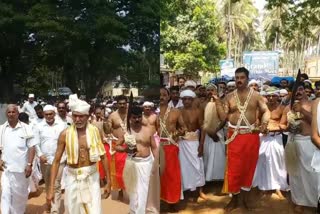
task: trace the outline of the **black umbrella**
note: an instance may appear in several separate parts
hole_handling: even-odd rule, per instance
[[[291,98],[290,106],[292,109],[293,103],[294,105],[295,98],[297,91],[299,85],[301,81],[301,72],[299,68],[296,78],[296,80],[293,87]]]
[[[131,133],[130,122],[131,112],[133,105],[133,97],[132,90],[130,95],[129,102],[127,117],[127,129],[128,133]]]

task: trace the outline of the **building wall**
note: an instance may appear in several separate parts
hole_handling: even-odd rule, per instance
[[[307,73],[310,79],[315,79],[313,80],[320,79],[320,57],[313,57],[305,60],[305,73]]]
[[[138,88],[125,88],[121,87],[117,88],[112,87],[114,86],[113,82],[108,82],[103,86],[102,93],[104,97],[113,97],[121,95],[130,96],[131,91],[133,95],[133,97],[137,97],[139,96],[139,92]]]

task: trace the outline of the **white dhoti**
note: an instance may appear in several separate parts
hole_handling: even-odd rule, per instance
[[[292,164],[291,170],[288,169],[289,177],[290,181],[291,197],[293,202],[298,205],[312,207],[317,207],[318,197],[318,182],[320,175],[320,173],[314,171],[311,165],[312,158],[314,153],[317,149],[312,143],[310,136],[295,135],[292,141],[288,142],[288,144],[294,144],[296,151],[297,159],[297,163]],[[289,156],[290,154],[285,153]]]
[[[29,178],[29,187],[28,189],[29,193],[32,192],[37,192],[37,191],[39,187],[39,182],[42,178],[42,175],[40,165],[40,160],[39,158],[35,156],[33,161],[32,172],[31,176]]]
[[[179,143],[179,157],[181,168],[182,183],[182,187],[183,191],[188,190],[195,191],[197,187],[201,187],[205,185],[205,179],[204,172],[203,159],[198,157],[198,153],[199,141],[184,140],[180,140]]]
[[[72,214],[102,214],[101,203],[101,195],[99,175],[96,164],[85,167],[78,168],[74,168],[68,167],[67,175],[65,181],[65,206],[67,213]]]
[[[1,213],[4,214],[24,214],[26,209],[26,206],[28,198],[28,193],[29,179],[26,178],[24,173],[9,172],[5,170],[2,174],[1,179],[1,185],[2,189],[1,198]]]
[[[137,157],[127,157],[123,173],[123,177],[126,190],[129,196],[130,204],[130,213],[145,214],[146,212],[146,208],[150,176],[153,164],[154,159],[151,153],[151,155],[145,158]]]
[[[212,138],[207,135],[205,136],[204,149],[203,160],[204,164],[205,180],[208,181],[219,180],[223,180],[224,178],[225,166],[225,161],[226,157],[225,152],[224,135],[223,130],[220,130],[217,134],[219,138],[219,142],[214,142]]]
[[[261,190],[288,190],[287,177],[287,173],[285,163],[283,142],[281,134],[276,135],[270,134],[266,136],[260,136],[260,142],[259,157],[255,173],[253,184],[254,187],[257,187]]]

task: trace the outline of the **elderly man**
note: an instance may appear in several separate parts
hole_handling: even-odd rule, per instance
[[[193,91],[189,90],[185,90],[181,92],[180,97],[182,98],[184,106],[181,110],[182,118],[185,123],[187,127],[187,133],[183,136],[179,142],[179,157],[181,166],[182,182],[183,191],[190,190],[193,192],[193,198],[196,202],[200,193],[200,187],[204,186],[205,182],[203,162],[202,155],[203,157],[203,151],[204,137],[201,138],[201,142],[199,142],[200,135],[201,131],[201,127],[203,123],[203,115],[202,111],[193,107],[193,101],[196,95]]]
[[[24,103],[23,108],[22,106],[21,112],[25,112],[29,115],[29,119],[32,120],[36,118],[36,113],[34,107],[38,105],[38,103],[34,101],[35,96],[33,95],[35,94],[29,94],[28,99],[28,101]]]
[[[68,166],[65,184],[65,193],[66,199],[65,201],[67,212],[72,214],[89,213],[102,213],[101,204],[101,194],[99,178],[99,174],[97,170],[97,163],[101,158],[107,177],[107,183],[105,190],[108,198],[110,191],[110,179],[107,160],[105,154],[105,150],[102,143],[102,135],[96,127],[88,123],[90,105],[84,101],[78,99],[77,95],[70,95],[69,100],[69,105],[71,109],[74,123],[60,134],[58,142],[58,147],[51,169],[51,173],[49,194],[47,196],[47,200],[50,201],[54,200],[54,190],[53,186],[57,176],[62,156],[66,149],[67,163]]]
[[[0,126],[0,147],[2,153],[0,163],[0,170],[3,171],[1,179],[1,186],[2,190],[1,199],[1,213],[4,214],[11,214],[9,213],[21,214],[25,213],[28,196],[29,177],[32,172],[32,165],[35,153],[34,145],[36,144],[31,127],[24,123],[18,120],[19,113],[16,105],[9,104],[6,111],[7,118],[7,122]]]
[[[40,144],[36,145],[37,156],[40,157],[41,169],[44,180],[45,181],[46,193],[48,195],[50,187],[51,168],[55,153],[56,153],[59,135],[68,126],[60,120],[55,120],[55,110],[54,106],[50,105],[46,105],[44,108],[44,114],[45,120],[38,124],[36,129],[39,139],[39,143]],[[61,196],[61,182],[62,174],[65,164],[65,156],[60,163],[58,175],[56,181],[54,185],[55,195],[55,199],[54,203],[47,203],[47,212],[54,213],[59,213]]]

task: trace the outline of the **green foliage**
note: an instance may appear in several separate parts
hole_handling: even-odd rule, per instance
[[[218,33],[220,30],[219,21],[217,17],[215,5],[211,0],[195,0],[183,1],[177,0],[175,1],[164,1],[162,6],[161,21],[161,49],[169,66],[176,70],[182,70],[187,74],[197,76],[199,71],[208,71],[213,72],[217,70],[219,60],[225,55],[225,45],[219,37]]]
[[[94,96],[104,81],[120,75],[125,79],[143,84],[150,84],[152,76],[154,79],[159,72],[159,13],[160,2],[155,0],[143,0],[139,1],[131,0],[124,1],[80,0],[71,0],[61,1],[51,0],[11,1],[7,0],[0,3],[0,57],[0,82],[8,83],[5,85],[0,84],[1,90],[0,98],[12,97],[12,90],[9,86],[16,82],[27,90],[44,91],[47,83],[35,84],[36,76],[50,76],[54,73],[61,77],[61,81],[75,92],[81,86],[80,82],[84,82],[84,87],[87,96]],[[138,73],[140,77],[139,81],[135,78]]]

